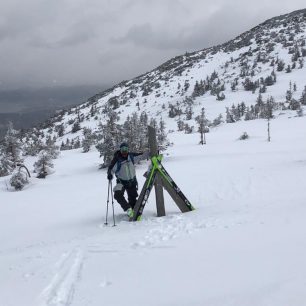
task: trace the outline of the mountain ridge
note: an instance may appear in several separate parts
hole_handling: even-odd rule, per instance
[[[140,75],[130,80],[123,81],[116,85],[91,97],[85,102],[67,111],[63,111],[41,125],[35,130],[50,131],[50,137],[55,137],[59,124],[65,128],[64,136],[58,141],[66,141],[67,137],[82,138],[82,128],[89,127],[96,131],[100,122],[106,122],[107,113],[110,108],[119,115],[122,122],[134,112],[146,112],[150,118],[164,117],[170,130],[175,130],[180,119],[191,126],[195,124],[194,118],[186,119],[189,97],[192,101],[193,114],[198,114],[203,107],[207,109],[207,116],[210,121],[221,114],[226,115],[225,110],[235,104],[243,102],[248,107],[256,103],[258,91],[266,99],[271,96],[281,103],[286,103],[286,88],[294,84],[297,89],[292,94],[292,98],[298,99],[306,83],[302,78],[305,72],[304,61],[306,54],[306,8],[289,13],[270,18],[249,30],[222,44],[177,56],[165,62],[149,72]],[[78,121],[80,125],[79,133],[72,132],[72,125]],[[179,109],[178,114],[171,118],[169,114],[175,108]]]

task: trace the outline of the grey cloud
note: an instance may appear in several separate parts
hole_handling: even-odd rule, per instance
[[[255,26],[269,18],[273,17],[280,14],[290,12],[287,7],[276,12],[274,5],[276,3],[270,3],[255,10],[253,6],[249,5],[243,5],[244,1],[237,0],[234,6],[227,2],[221,1],[216,1],[215,7],[211,10],[203,11],[203,16],[199,15],[188,23],[182,21],[181,25],[174,29],[168,26],[167,20],[154,26],[149,23],[138,24],[131,26],[123,36],[111,39],[111,42],[117,44],[132,44],[136,47],[141,48],[163,50],[177,50],[177,52],[193,51],[223,43],[231,39]],[[190,7],[183,6],[183,1],[175,0],[178,5],[176,8],[178,19],[182,18],[182,11],[190,11]]]
[[[65,34],[61,33],[51,38],[46,35],[42,36],[43,35],[33,37],[30,39],[29,44],[34,47],[44,48],[51,49],[58,49],[68,47],[73,47],[81,44],[88,43],[92,39],[96,37],[96,34],[93,28],[89,24],[85,23],[77,23],[67,30]]]
[[[43,24],[54,21],[58,13],[58,7],[50,2],[34,0],[30,0],[23,4],[18,1],[19,0],[12,1],[2,2],[0,5],[0,33],[2,33],[2,38],[10,39],[10,40],[22,38],[29,35]]]
[[[48,0],[0,0],[0,58],[6,60],[1,63],[0,78],[0,88],[9,83],[11,87],[26,86],[45,86],[55,81],[63,86],[81,84],[100,83],[111,83],[132,77],[154,68],[171,57],[190,51],[197,50],[227,41],[265,20],[284,13],[303,8],[305,0],[280,1],[276,0],[258,0],[254,3],[243,0],[191,0]]]
[[[188,41],[193,40],[188,37],[183,37],[183,31],[179,31],[170,33],[166,30],[154,30],[150,24],[146,23],[147,24],[136,25],[129,29],[127,33],[124,37],[111,39],[111,42],[118,44],[122,44],[129,43],[136,45],[135,46],[149,49],[151,48],[161,50],[172,50],[179,49],[186,46]]]

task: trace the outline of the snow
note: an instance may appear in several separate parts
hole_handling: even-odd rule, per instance
[[[78,150],[64,151],[55,162],[55,172],[43,180],[32,177],[30,185],[20,192],[7,192],[5,182],[9,177],[0,178],[0,306],[125,305],[206,305],[215,306],[306,305],[306,265],[306,224],[306,192],[304,187],[306,164],[306,144],[305,139],[306,117],[295,117],[294,112],[286,113],[271,121],[272,141],[267,143],[266,120],[243,121],[233,124],[223,124],[206,135],[207,145],[199,146],[199,134],[170,133],[169,138],[174,144],[165,154],[163,164],[197,210],[182,215],[169,196],[165,194],[167,217],[157,218],[153,191],[145,208],[142,222],[130,223],[120,207],[115,202],[116,227],[111,227],[113,215],[109,215],[110,226],[104,226],[106,206],[107,188],[106,172],[98,169],[98,153],[93,150],[85,154]],[[137,166],[137,176],[141,187],[148,163]],[[237,140],[245,130],[251,138],[244,141]],[[26,163],[30,168],[35,160],[27,159]]]
[[[45,179],[36,179],[34,172],[30,182],[21,193],[6,189],[10,177],[0,177],[0,306],[93,306],[150,305],[268,306],[306,306],[306,239],[305,173],[306,167],[306,117],[297,117],[296,112],[285,111],[281,113],[275,111],[276,118],[271,121],[272,142],[267,142],[267,120],[241,121],[212,128],[206,136],[207,145],[199,146],[199,134],[170,133],[168,137],[173,144],[165,153],[163,164],[195,208],[193,212],[182,214],[165,191],[166,217],[156,218],[154,190],[145,208],[141,222],[132,223],[115,202],[116,227],[112,227],[112,216],[110,208],[109,226],[104,226],[108,183],[105,170],[99,170],[99,154],[94,148],[86,155],[79,150],[63,151],[55,163],[54,172]],[[91,103],[79,108],[79,115],[86,117],[80,126],[95,129],[105,118],[101,111],[110,97],[129,98],[131,91],[137,96],[118,108],[121,123],[134,112],[148,111],[149,117],[164,118],[168,130],[177,130],[177,118],[168,118],[168,105],[182,102],[186,96],[191,96],[196,81],[204,80],[215,70],[226,87],[224,101],[216,101],[216,97],[208,94],[195,99],[194,116],[198,115],[204,106],[208,120],[213,120],[228,107],[243,102],[248,106],[254,105],[258,95],[243,89],[244,78],[240,77],[240,61],[247,61],[252,65],[258,53],[246,57],[245,53],[250,49],[265,52],[267,47],[252,39],[252,45],[227,53],[221,49],[215,54],[210,48],[194,54],[195,60],[190,67],[184,68],[181,75],[175,75],[174,70],[155,70],[139,78],[135,84],[131,81],[120,84],[94,104],[98,112],[90,117]],[[283,102],[290,83],[298,85],[292,97],[298,100],[305,86],[305,66],[290,73],[277,72],[277,82],[262,95],[264,101],[272,95],[276,102]],[[69,121],[77,118],[76,110],[64,114],[56,124],[63,123],[66,128],[64,137],[58,139],[58,144],[70,137],[82,136],[82,130],[72,135]],[[284,60],[286,65],[293,63],[287,49],[277,42],[275,48],[268,56]],[[274,68],[269,63],[258,62],[253,80],[268,76]],[[143,96],[142,85],[159,81],[161,88],[153,88],[149,96]],[[140,187],[144,182],[143,174],[149,165],[144,162],[136,167]],[[262,30],[264,40],[274,31],[279,35],[283,25]],[[230,84],[238,76],[239,84],[236,91],[232,92]],[[27,157],[26,164],[31,171],[35,158]],[[303,30],[296,38],[305,37],[306,26],[304,21],[300,25]],[[182,88],[187,79],[191,85],[182,97]],[[245,131],[250,137],[247,141],[237,140]],[[184,56],[182,63],[187,63],[188,57]],[[285,36],[289,39],[290,33],[286,31]],[[193,125],[194,120],[184,122]],[[49,127],[44,130],[47,136]]]

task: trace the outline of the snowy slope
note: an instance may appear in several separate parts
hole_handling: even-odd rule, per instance
[[[130,224],[118,205],[114,206],[118,227],[104,227],[107,182],[104,171],[97,170],[96,151],[81,155],[78,150],[66,151],[56,161],[56,172],[45,180],[32,179],[31,185],[21,192],[6,192],[4,182],[6,178],[0,178],[0,200],[1,204],[0,241],[0,301],[3,306],[118,305],[233,305],[237,306],[254,305],[303,306],[306,300],[305,282],[306,230],[305,221],[306,215],[305,198],[306,145],[305,140],[306,117],[290,117],[286,114],[272,121],[272,143],[266,142],[266,121],[258,120],[220,126],[208,134],[208,146],[198,146],[198,135],[170,134],[176,144],[168,150],[164,164],[196,208],[194,212],[181,214],[171,200],[166,196],[167,217],[155,218],[154,192],[144,212],[144,221]],[[141,185],[147,163],[137,166],[137,174]],[[251,138],[245,141],[236,140],[246,130]]]
[[[20,192],[7,190],[8,176],[0,179],[0,306],[57,306],[146,305],[275,306],[305,306],[306,206],[305,176],[306,160],[306,117],[297,117],[295,111],[276,111],[271,121],[272,141],[267,143],[267,121],[262,119],[225,124],[212,128],[207,135],[207,146],[198,146],[199,135],[177,132],[177,118],[168,118],[169,104],[176,104],[191,96],[196,81],[204,80],[216,70],[225,88],[225,100],[219,101],[208,92],[195,99],[194,113],[205,107],[208,118],[213,119],[234,103],[255,104],[258,92],[244,91],[244,80],[249,77],[254,81],[268,76],[277,68],[270,65],[279,57],[287,64],[292,64],[290,49],[297,43],[301,52],[306,39],[305,10],[272,19],[220,46],[177,57],[150,72],[132,80],[124,82],[105,92],[97,95],[79,107],[62,113],[46,122],[37,132],[43,140],[48,135],[56,135],[56,127],[62,124],[65,128],[65,134],[57,143],[80,136],[81,132],[71,133],[71,123],[81,118],[81,127],[97,128],[99,121],[103,122],[105,105],[112,105],[114,96],[120,102],[116,107],[122,122],[130,113],[145,111],[152,117],[163,116],[169,129],[174,131],[167,136],[174,145],[165,151],[164,165],[197,210],[182,215],[169,197],[165,194],[167,217],[157,218],[153,192],[144,211],[143,221],[131,224],[119,206],[115,204],[116,227],[104,226],[106,206],[107,183],[105,170],[97,170],[100,163],[98,152],[94,148],[84,155],[80,149],[61,152],[60,157],[55,160],[55,172],[44,180],[37,179],[32,172],[31,183]],[[295,68],[289,74],[284,71],[276,72],[277,82],[263,94],[264,99],[272,95],[278,103],[284,101],[289,82],[296,83],[298,90],[292,94],[297,100],[306,84],[305,66],[298,68],[301,55]],[[143,174],[148,166],[146,161],[136,167],[140,187],[144,181]],[[26,157],[25,163],[31,170],[36,157]],[[246,131],[251,138],[243,142],[237,139]],[[231,85],[238,77],[238,87],[232,92]],[[241,70],[249,66],[251,70],[241,77]]]
[[[193,95],[196,82],[200,82],[211,78],[213,72],[217,73],[220,83],[225,89],[221,91],[225,96],[225,100],[217,102],[216,95],[209,90],[202,95],[196,97],[193,105],[194,117],[200,114],[201,107],[205,107],[207,118],[212,121],[220,114],[224,114],[227,107],[243,102],[248,106],[256,104],[259,88],[254,92],[245,90],[244,85],[247,79],[256,82],[261,82],[275,71],[277,82],[269,87],[262,96],[264,101],[271,96],[278,102],[285,102],[286,92],[289,88],[289,83],[296,84],[297,90],[292,98],[299,99],[306,84],[305,78],[306,70],[305,60],[306,56],[306,10],[301,10],[286,15],[275,17],[244,33],[232,40],[221,45],[176,57],[163,64],[152,71],[128,81],[124,81],[110,89],[96,95],[78,107],[65,111],[46,122],[40,130],[44,132],[43,139],[46,135],[57,136],[57,128],[62,124],[65,130],[65,135],[59,138],[58,143],[69,138],[70,139],[82,138],[82,130],[76,133],[71,133],[73,122],[80,121],[81,128],[88,127],[96,131],[99,122],[105,123],[105,110],[109,107],[114,108],[120,117],[122,123],[132,112],[145,112],[151,117],[162,118],[166,121],[168,130],[177,130],[177,123],[178,117],[170,118],[168,114],[171,105],[179,105],[184,113],[185,109],[184,99]],[[284,62],[284,67],[282,71],[278,71],[278,62]],[[290,73],[285,72],[288,65],[295,66]],[[238,85],[232,91],[232,85],[235,81]],[[195,124],[192,119],[188,124]],[[185,120],[183,115],[181,119]]]

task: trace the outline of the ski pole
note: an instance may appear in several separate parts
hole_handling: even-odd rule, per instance
[[[109,179],[108,188],[108,192],[107,201],[106,216],[106,220],[104,224],[107,225],[108,225],[108,215],[109,201],[109,193],[111,181]]]
[[[110,181],[110,185],[111,193],[112,203],[113,217],[113,226],[116,226],[115,222],[114,207],[114,201],[112,189],[112,181]]]

